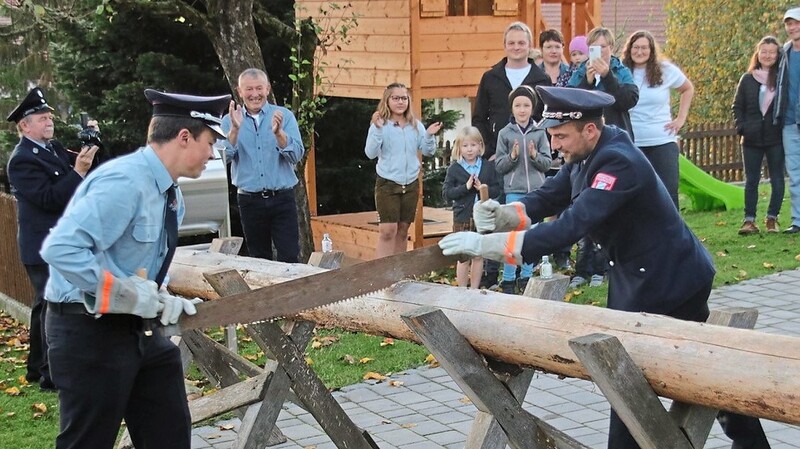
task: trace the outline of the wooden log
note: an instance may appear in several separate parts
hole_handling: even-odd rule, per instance
[[[421,306],[434,306],[442,310],[466,339],[481,353],[509,363],[538,368],[569,377],[588,378],[588,373],[568,346],[569,339],[600,332],[617,337],[659,395],[689,403],[702,405],[792,424],[800,424],[800,377],[793,374],[800,372],[800,338],[783,336],[677,320],[657,315],[615,311],[602,308],[551,301],[533,301],[528,298],[449,286],[406,281],[401,282],[386,290],[302,313],[301,317],[322,325],[416,341],[416,337],[399,317]],[[280,273],[284,278],[300,271],[298,266],[238,257],[228,264],[225,256],[216,260],[219,267],[247,263],[247,280],[254,289],[275,281],[267,273]],[[185,263],[180,279],[174,277],[170,285],[179,292],[184,279],[200,279],[209,266],[195,267],[193,276]],[[182,260],[200,262],[200,258],[189,257]],[[319,269],[302,266],[307,272]]]

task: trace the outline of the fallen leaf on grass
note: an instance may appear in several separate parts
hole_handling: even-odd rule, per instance
[[[351,365],[355,364],[356,362],[355,358],[352,355],[346,354],[343,356],[343,360],[347,363]]]
[[[762,265],[764,268],[769,269],[774,269],[775,267],[773,263],[768,262],[764,262]]]
[[[394,345],[394,339],[390,337],[386,337],[380,344],[381,347],[392,345]]]
[[[363,380],[375,380],[382,381],[386,379],[387,377],[376,372],[368,372],[363,375]]]
[[[326,336],[322,337],[314,336],[311,345],[313,349],[318,349],[322,347],[328,346],[338,341],[340,337],[336,336]]]
[[[358,360],[360,364],[365,364],[373,360],[375,359],[373,359],[368,357],[364,357]]]
[[[725,221],[719,221],[714,224],[719,227],[723,227],[727,225],[727,222]]]
[[[253,361],[257,360],[259,358],[258,355],[254,354],[247,354],[243,356],[245,359]]]
[[[29,383],[25,377],[26,376],[22,375],[18,377],[18,383],[22,386],[28,385]]]
[[[7,417],[11,417],[15,416],[15,412],[10,412],[6,413],[6,415]]]
[[[752,244],[750,245],[749,246],[748,244],[747,249],[753,249],[757,247],[756,245]]]
[[[723,250],[725,251],[720,251],[716,252],[716,255],[719,257],[724,257],[728,256],[728,254],[727,250]]]
[[[10,387],[4,390],[4,391],[7,395],[12,396],[16,396],[20,395],[20,391],[19,388],[15,387]]]
[[[305,357],[305,361],[307,365],[312,366],[314,363],[313,359],[310,357]]]
[[[46,413],[48,409],[45,403],[34,403],[32,406],[32,408],[38,412],[42,413]]]
[[[428,354],[425,359],[424,362],[431,367],[434,368],[439,366],[439,362],[436,359],[432,354]]]
[[[795,256],[794,259],[798,261],[800,261],[800,254],[799,254]]]

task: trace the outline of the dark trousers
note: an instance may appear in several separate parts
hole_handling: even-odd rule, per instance
[[[285,190],[273,196],[263,196],[259,194],[238,194],[238,203],[243,231],[249,255],[253,257],[291,263],[297,263],[299,258],[299,232],[296,203],[293,190]],[[272,243],[277,251],[277,258],[273,258]]]
[[[731,449],[771,449],[759,420],[755,418],[729,412],[719,411],[717,418],[724,432],[733,442]],[[711,290],[711,285],[703,288],[677,309],[667,314],[674,318],[691,321],[705,322],[709,315],[707,300]],[[610,415],[608,442],[608,449],[640,449],[625,425],[612,408]]]
[[[26,379],[31,382],[39,381],[41,385],[50,386],[50,377],[47,358],[47,342],[45,336],[46,307],[47,303],[44,299],[44,292],[49,275],[48,264],[36,264],[34,265],[25,265],[27,274],[35,292],[35,296],[31,309],[29,336],[29,350]]]
[[[588,279],[593,275],[604,275],[606,268],[606,261],[605,256],[597,247],[593,240],[589,237],[585,236],[577,243],[575,270],[575,274]]]
[[[766,216],[777,218],[779,214],[785,191],[784,168],[784,152],[782,144],[770,146],[743,146],[743,160],[746,179],[745,186],[745,219],[755,220],[758,197],[758,188],[761,178],[761,169],[762,161],[766,158],[770,177],[771,193]]]
[[[191,449],[191,424],[186,397],[179,348],[157,332],[149,337],[143,334],[142,318],[131,315],[105,315],[98,319],[84,314],[60,314],[56,305],[51,304],[48,311],[47,326],[50,367],[53,381],[58,389],[60,408],[60,432],[56,441],[56,449],[108,449],[113,447],[123,418],[127,425],[134,446],[138,449],[168,448]]]
[[[679,148],[676,142],[671,142],[666,144],[640,148],[650,162],[659,178],[665,186],[676,207],[679,208],[678,202],[679,178]]]

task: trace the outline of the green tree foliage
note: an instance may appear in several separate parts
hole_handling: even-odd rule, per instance
[[[786,37],[782,21],[786,9],[797,4],[796,0],[668,0],[666,7],[668,14],[666,34],[667,40],[665,54],[680,67],[692,81],[696,90],[688,121],[692,123],[718,122],[732,120],[731,106],[739,78],[747,69],[756,44],[764,35],[773,35],[784,41]]]

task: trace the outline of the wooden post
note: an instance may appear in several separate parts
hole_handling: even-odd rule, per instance
[[[516,449],[542,448],[546,449],[585,448],[561,432],[527,412],[502,382],[495,377],[486,367],[483,357],[475,351],[447,318],[441,310],[430,307],[422,307],[402,316],[403,320],[433,354],[442,366],[481,412],[492,414],[508,437],[510,445]]]

